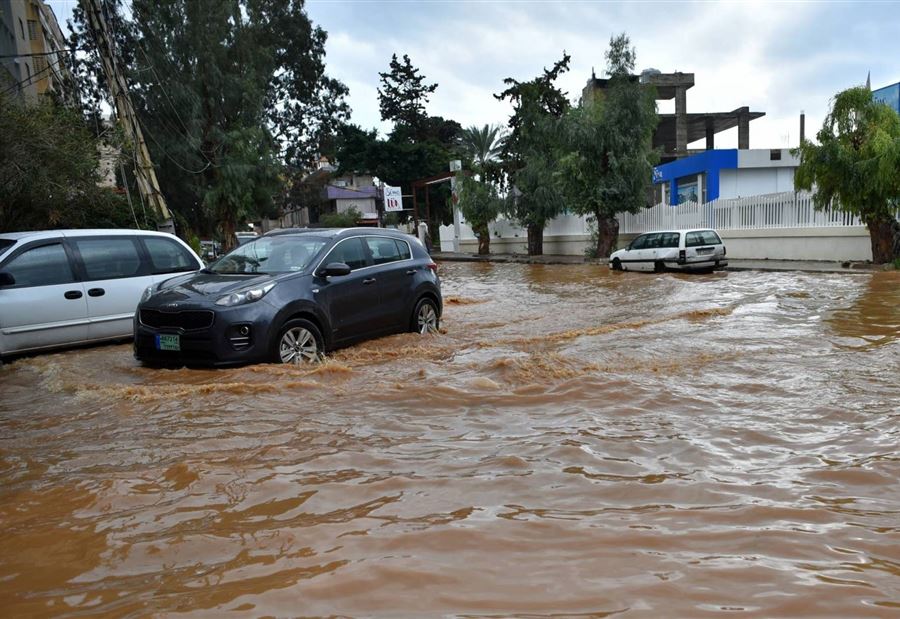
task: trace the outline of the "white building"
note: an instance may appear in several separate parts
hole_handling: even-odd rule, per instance
[[[799,158],[792,155],[789,149],[717,149],[706,151],[654,167],[653,180],[656,191],[656,202],[674,205],[686,202],[697,202],[704,203],[719,199],[725,199],[793,191],[794,172],[799,165]]]

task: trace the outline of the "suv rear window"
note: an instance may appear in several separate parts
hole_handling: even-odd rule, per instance
[[[717,234],[717,233],[711,230],[705,230],[701,231],[687,232],[685,240],[685,247],[695,247],[707,245],[721,244],[721,240]]]

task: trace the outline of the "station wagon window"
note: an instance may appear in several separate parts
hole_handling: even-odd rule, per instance
[[[397,244],[393,239],[381,237],[367,237],[365,241],[372,255],[375,266],[401,260],[401,255]]]
[[[59,242],[29,249],[14,258],[1,269],[14,277],[16,287],[42,286],[64,284],[74,282],[74,276],[65,250]]]
[[[717,244],[721,244],[721,241],[718,235],[713,230],[705,230],[701,231],[687,232],[685,240],[685,247],[694,247]]]
[[[141,237],[150,255],[153,274],[172,273],[195,270],[197,266],[196,262],[186,249],[173,240],[160,237]]]
[[[655,246],[661,248],[678,248],[679,244],[680,236],[678,232],[659,233],[657,241]]]
[[[324,265],[331,263],[339,262],[347,264],[353,270],[367,266],[367,260],[362,243],[360,238],[351,238],[340,242],[332,250],[323,262]]]
[[[650,235],[645,234],[637,237],[630,246],[630,250],[637,250],[647,248]]]

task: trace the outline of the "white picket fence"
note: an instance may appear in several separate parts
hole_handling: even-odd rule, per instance
[[[759,195],[734,199],[722,199],[702,204],[690,202],[677,205],[659,204],[635,214],[619,214],[620,233],[640,233],[654,230],[696,228],[713,228],[719,230],[734,230],[788,228],[808,228],[854,226],[863,226],[859,218],[833,209],[818,211],[813,206],[812,194],[805,192],[787,192],[782,193]]]

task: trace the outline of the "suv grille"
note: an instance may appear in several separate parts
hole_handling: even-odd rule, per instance
[[[173,312],[165,312],[156,310],[142,309],[140,313],[140,321],[143,325],[154,328],[174,328],[188,330],[204,329],[210,327],[214,320],[214,312],[207,310],[192,310]]]

